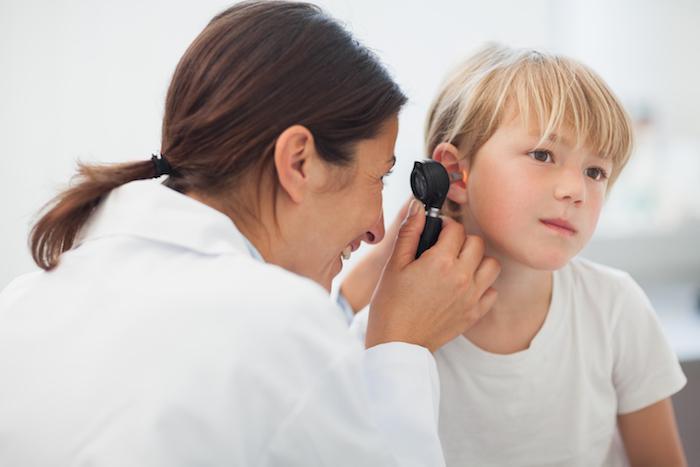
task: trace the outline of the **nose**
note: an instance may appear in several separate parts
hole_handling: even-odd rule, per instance
[[[578,205],[585,201],[585,193],[586,189],[585,182],[585,174],[581,170],[573,168],[567,168],[556,174],[556,178],[554,192],[555,199],[562,201],[566,201]]]
[[[380,242],[384,238],[385,234],[384,220],[382,211],[377,221],[365,234],[363,240],[364,241],[369,244],[375,244]]]

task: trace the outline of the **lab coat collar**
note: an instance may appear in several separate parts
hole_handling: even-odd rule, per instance
[[[192,198],[164,186],[155,180],[140,180],[125,184],[113,190],[100,205],[84,228],[76,245],[100,238],[125,235],[143,238],[187,248],[204,254],[215,255],[239,252],[255,257],[254,248],[240,232],[228,216]]]

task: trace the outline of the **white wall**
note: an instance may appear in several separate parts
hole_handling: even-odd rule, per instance
[[[0,235],[0,289],[14,276],[34,268],[26,247],[27,233],[35,213],[72,175],[75,159],[106,162],[146,158],[159,147],[163,101],[169,78],[181,53],[211,17],[230,3],[219,1],[145,1],[99,2],[83,0],[3,1],[0,5],[0,151],[0,212],[4,215]],[[409,192],[407,179],[413,160],[422,157],[422,130],[426,109],[445,72],[486,39],[518,46],[542,47],[571,54],[593,65],[626,101],[650,103],[658,115],[657,139],[686,147],[676,159],[693,164],[695,138],[700,134],[700,116],[696,110],[700,95],[695,82],[700,66],[695,49],[700,40],[697,24],[700,17],[700,3],[690,0],[659,2],[652,0],[585,1],[581,0],[414,1],[326,0],[319,3],[348,25],[364,43],[376,50],[412,99],[403,112],[397,150],[398,166],[387,182],[385,205],[389,219]],[[700,175],[681,169],[697,185]],[[631,211],[623,205],[616,213]]]
[[[48,1],[27,2],[11,0],[0,5],[0,31],[0,166],[3,182],[0,186],[0,205],[3,218],[1,235],[0,288],[17,274],[34,269],[26,245],[27,233],[35,213],[72,176],[76,159],[108,162],[144,158],[159,149],[160,123],[167,84],[180,55],[212,16],[226,5],[222,2],[138,2]]]

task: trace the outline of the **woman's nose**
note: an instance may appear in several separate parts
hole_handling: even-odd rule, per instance
[[[382,211],[377,222],[365,233],[364,241],[369,244],[373,244],[378,243],[384,238],[385,234],[384,220]]]
[[[576,204],[582,203],[585,199],[585,175],[580,169],[566,169],[557,174],[557,177],[554,190],[554,195],[557,200],[566,201]]]

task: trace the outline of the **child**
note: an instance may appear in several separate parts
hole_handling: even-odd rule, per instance
[[[602,80],[588,68],[565,57],[489,45],[472,57],[446,81],[431,108],[427,124],[427,152],[452,172],[466,171],[468,181],[452,183],[444,212],[462,222],[468,234],[481,236],[488,254],[500,261],[501,273],[493,287],[499,292],[495,306],[475,326],[436,352],[441,384],[440,432],[448,466],[613,466],[635,464],[672,466],[685,464],[670,399],[687,382],[644,293],[628,274],[575,257],[592,237],[605,198],[628,159],[631,148],[631,129],[626,112]],[[352,303],[359,303],[353,284],[354,270],[340,289]],[[358,264],[359,276],[372,277],[366,270],[375,259]],[[365,315],[360,314],[353,325],[361,328]]]

